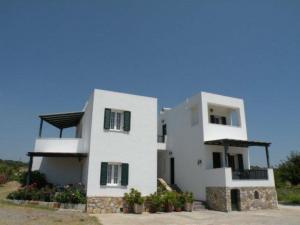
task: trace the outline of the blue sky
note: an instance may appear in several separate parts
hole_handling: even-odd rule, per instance
[[[0,6],[0,158],[13,159],[26,159],[25,153],[32,150],[39,124],[37,114],[81,110],[92,89],[99,88],[157,97],[159,101],[159,107],[166,106],[172,107],[192,95],[201,91],[206,91],[243,98],[245,102],[248,133],[249,139],[272,141],[270,154],[272,163],[276,164],[292,150],[299,150],[300,130],[300,89],[300,1],[202,1],[198,0],[178,1],[144,1],[29,1],[2,0]],[[256,163],[265,163],[265,156],[262,149],[253,149],[252,160]],[[54,134],[50,129],[48,134]]]

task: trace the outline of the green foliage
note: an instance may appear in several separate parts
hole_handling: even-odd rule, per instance
[[[161,195],[157,193],[153,193],[155,194],[150,194],[150,195],[146,197],[146,201],[149,208],[149,211],[152,213],[154,213],[161,210],[162,202]]]
[[[123,198],[124,200],[128,205],[128,206],[132,208],[135,203],[138,204],[143,204],[144,202],[144,198],[142,197],[140,192],[132,188],[131,188],[129,193],[125,193]]]
[[[293,185],[297,185],[300,184],[300,153],[298,152],[291,152],[291,153],[287,158],[287,159],[280,164],[278,166],[275,170],[275,174],[276,182],[277,187],[282,185],[287,182]]]
[[[53,201],[55,190],[50,188],[51,187],[45,187],[40,189],[34,184],[32,184],[19,189],[19,190],[12,192],[7,196],[8,199],[25,200],[29,200],[44,201],[48,202]]]
[[[71,187],[67,187],[61,192],[57,192],[55,195],[54,199],[56,202],[65,203],[83,204],[87,203],[86,202],[86,197],[84,192],[76,188]]]
[[[180,193],[176,193],[176,199],[174,205],[174,206],[176,209],[181,208],[179,209],[183,208],[185,201],[184,195]]]
[[[300,186],[293,186],[291,187],[285,187],[277,188],[277,190],[278,200],[282,202],[296,204],[300,204]]]
[[[165,206],[169,205],[174,206],[176,201],[176,192],[165,192],[162,196],[162,202]]]
[[[39,188],[45,187],[47,184],[46,176],[38,171],[32,171],[31,174],[31,180],[30,184],[34,184]],[[22,186],[24,186],[26,185],[27,177],[28,172],[22,172],[20,175],[19,182],[20,182]]]
[[[0,184],[3,184],[7,182],[8,181],[17,180],[18,174],[22,167],[24,167],[26,164],[22,162],[18,161],[8,160],[1,160],[0,158]]]
[[[191,203],[193,203],[193,193],[191,192],[184,192],[183,194],[184,202]]]
[[[59,191],[54,188],[47,186],[40,188],[35,184],[31,184],[11,193],[7,196],[8,199],[25,200],[32,200],[39,201],[52,202],[54,201],[62,203],[72,203],[77,204],[82,203],[83,205],[86,201],[86,197],[84,192],[77,188],[73,187],[67,187],[62,190],[59,190]]]

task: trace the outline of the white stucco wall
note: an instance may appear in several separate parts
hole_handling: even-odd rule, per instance
[[[83,140],[80,138],[37,138],[35,144],[34,151],[39,152],[45,152],[66,153],[85,153],[89,150],[84,148],[83,144]]]
[[[38,170],[46,175],[46,178],[48,182],[61,185],[74,184],[81,182],[82,182],[82,166],[84,162],[84,158],[80,161],[76,158],[54,157],[34,157],[32,170]]]
[[[95,90],[94,93],[90,150],[88,170],[88,183],[87,196],[121,196],[131,188],[135,188],[142,192],[143,195],[147,195],[156,191],[157,177],[157,98],[139,96],[115,92],[99,90]],[[100,186],[100,170],[101,162],[117,162],[129,164],[129,183],[127,187],[118,187]],[[104,119],[104,112],[105,108],[109,108],[121,110],[131,111],[131,129],[129,133],[121,132],[105,131],[103,127]]]
[[[171,109],[161,112],[158,122],[158,133],[161,133],[162,120],[167,124],[167,131],[168,137],[166,147],[170,154],[166,154],[158,153],[159,158],[164,156],[167,168],[163,174],[160,170],[158,174],[164,178],[168,182],[170,182],[170,157],[175,157],[175,183],[184,191],[192,191],[196,199],[205,200],[206,186],[211,185],[218,185],[218,183],[225,185],[231,185],[231,183],[227,182],[228,176],[227,170],[222,169],[212,170],[213,165],[212,152],[221,152],[223,164],[224,166],[224,148],[219,146],[209,146],[204,144],[204,141],[225,138],[247,140],[247,135],[246,124],[243,100],[204,92],[202,92],[185,100],[184,102]],[[240,127],[235,127],[227,125],[209,124],[209,104],[231,109],[238,109],[240,118]],[[250,166],[249,159],[249,153],[247,148],[229,148],[229,154],[243,154],[244,166],[247,170]],[[192,126],[191,115],[191,109],[198,108],[198,124]],[[222,107],[220,107],[216,113],[219,114],[224,113],[228,117],[226,110],[222,112]],[[248,184],[254,185],[253,181]],[[162,160],[158,158],[158,163]],[[247,181],[243,184],[247,185]]]

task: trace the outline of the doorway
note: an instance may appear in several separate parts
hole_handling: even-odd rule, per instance
[[[239,204],[240,206],[239,202],[240,200],[239,193],[240,193],[238,189],[232,189],[231,192],[231,210],[234,211],[239,211],[240,209]]]
[[[174,157],[173,157],[171,158],[170,159],[170,182],[171,184],[175,184],[175,164]]]

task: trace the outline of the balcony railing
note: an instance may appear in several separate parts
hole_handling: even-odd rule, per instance
[[[160,143],[165,143],[165,136],[164,135],[162,136],[158,135],[157,138],[157,142]]]
[[[268,180],[268,170],[266,169],[252,169],[252,170],[234,171],[232,171],[232,179],[235,180]]]

